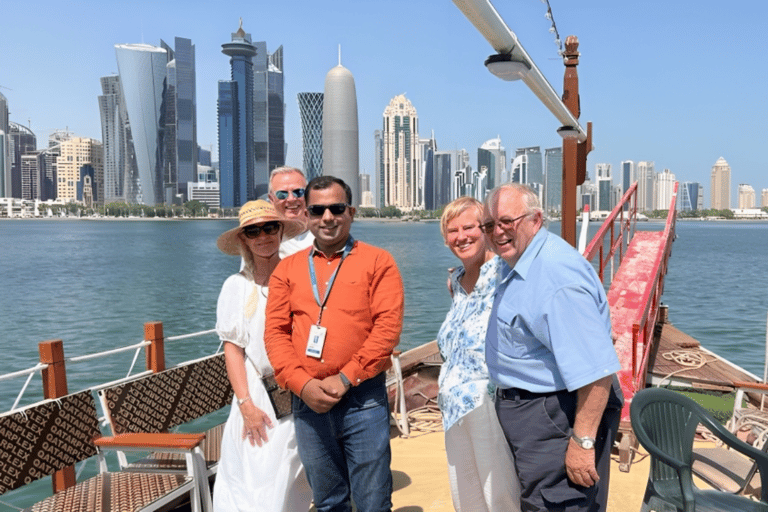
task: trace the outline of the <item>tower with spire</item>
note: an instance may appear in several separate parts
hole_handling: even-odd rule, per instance
[[[253,58],[257,52],[256,46],[252,44],[250,35],[243,30],[241,17],[239,29],[231,35],[231,42],[222,44],[222,53],[230,57],[231,71],[231,80],[218,82],[218,150],[220,165],[220,199],[222,208],[237,208],[249,200],[255,198],[255,170],[253,109],[254,105],[254,85]]]
[[[348,184],[353,192],[353,206],[361,203],[359,180],[359,142],[358,119],[356,92],[354,78],[351,72],[341,64],[341,50],[339,46],[338,65],[330,70],[326,75],[324,91],[322,124],[323,156],[323,174],[330,175],[340,178]]]

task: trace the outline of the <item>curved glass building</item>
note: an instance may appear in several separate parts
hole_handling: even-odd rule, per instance
[[[147,44],[120,44],[115,46],[119,73],[134,146],[139,185],[138,197],[134,199],[142,204],[152,205],[163,203],[163,172],[157,167],[162,163],[160,142],[162,138],[160,130],[163,107],[163,87],[167,74],[166,67],[168,56],[165,49]]]

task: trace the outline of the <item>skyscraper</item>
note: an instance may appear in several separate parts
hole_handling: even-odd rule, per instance
[[[253,198],[261,197],[268,192],[269,174],[273,169],[284,165],[286,152],[284,131],[285,117],[283,63],[283,47],[281,46],[272,54],[267,53],[266,42],[255,42],[256,52],[253,63],[254,111],[254,140],[255,146],[254,187]]]
[[[89,206],[103,203],[103,150],[101,142],[88,138],[75,137],[61,143],[60,156],[57,157],[58,201],[76,201]]]
[[[164,101],[163,150],[165,154],[164,161],[164,181],[166,189],[165,202],[172,203],[176,194],[181,194],[184,201],[188,200],[187,183],[197,181],[197,160],[196,87],[195,48],[190,39],[176,37],[174,41],[175,50],[161,40],[161,46],[166,50],[168,55],[166,88]]]
[[[137,194],[129,192],[137,177],[136,161],[132,156],[133,143],[130,139],[130,130],[127,123],[127,115],[122,98],[119,75],[101,77],[102,94],[98,98],[101,119],[103,151],[104,155],[104,201],[106,205],[112,202],[135,202],[130,199]]]
[[[534,147],[518,148],[513,163],[511,181],[528,185],[534,188],[543,189],[543,172],[542,159],[540,147]]]
[[[437,195],[436,182],[436,163],[435,154],[437,150],[437,145],[433,131],[430,139],[421,139],[419,143],[422,153],[422,157],[424,192],[424,208],[427,210],[434,210],[439,208],[438,204],[436,200]]]
[[[418,148],[418,115],[415,108],[405,96],[401,94],[393,98],[383,112],[383,142],[382,171],[384,178],[384,206],[393,206],[406,211],[414,209],[423,209],[423,203],[419,178],[421,167],[421,154]]]
[[[655,177],[654,162],[650,161],[639,161],[636,167],[636,173],[638,185],[637,198],[637,207],[638,211],[649,211],[653,209],[654,201],[654,187]]]
[[[678,209],[681,211],[686,211],[703,210],[703,188],[701,184],[697,182],[683,182],[679,188],[679,194]]]
[[[323,104],[324,94],[315,92],[306,92],[297,94],[302,128],[303,163],[303,172],[309,181],[323,174]]]
[[[7,98],[0,92],[0,197],[12,197],[11,192],[11,184],[9,156],[9,140],[8,136],[9,128],[9,114]]]
[[[755,207],[756,201],[756,197],[754,188],[748,184],[739,184],[738,189],[738,204],[739,209],[750,209]]]
[[[503,177],[506,173],[506,152],[504,148],[501,144],[501,140],[498,136],[497,138],[488,140],[478,149],[477,158],[477,164],[478,170],[487,169],[487,187],[489,191],[502,183]]]
[[[593,210],[608,212],[612,210],[613,206],[611,202],[612,196],[612,185],[611,164],[601,163],[596,165],[596,176],[597,194],[596,203]]]
[[[220,171],[221,208],[238,208],[249,200],[255,199],[255,156],[254,121],[254,77],[252,60],[256,53],[256,48],[251,42],[251,36],[243,31],[242,20],[238,31],[231,34],[231,42],[222,44],[222,52],[230,57],[231,73],[231,80],[218,82],[218,148]]]
[[[622,193],[626,193],[626,192],[637,179],[635,172],[635,166],[633,161],[626,160],[621,162],[621,177]]]
[[[659,210],[668,210],[674,191],[674,186],[676,179],[675,175],[668,169],[663,169],[665,170],[656,176],[655,187],[655,200],[654,209]]]
[[[730,209],[730,180],[731,170],[726,160],[721,156],[712,168],[711,173],[711,199],[710,208],[717,210]]]
[[[761,207],[768,207],[768,189],[762,189],[761,194]]]
[[[29,183],[30,177],[27,177],[28,184],[25,197],[22,181],[22,156],[36,151],[36,136],[28,127],[9,121],[8,137],[9,153],[8,163],[10,167],[11,189],[11,197],[26,199],[33,199],[38,197],[39,188],[36,187],[34,192],[30,192]]]
[[[130,134],[126,159],[135,158],[135,176],[126,175],[124,193],[127,202],[151,205],[176,202],[179,194],[183,200],[187,181],[192,181],[196,175],[197,153],[194,48],[190,40],[176,37],[177,52],[161,39],[160,46],[144,44],[121,44],[115,45],[119,73],[120,107],[126,115],[128,128]],[[110,194],[114,193],[115,180],[120,180],[117,169],[121,163],[110,162]],[[115,123],[114,115],[102,111],[102,122]],[[113,95],[114,85],[108,81],[106,91],[102,82],[104,96]],[[113,146],[108,154],[109,159],[115,157],[115,137],[110,137]],[[105,99],[104,108],[109,109],[111,100]]]
[[[560,212],[562,208],[562,177],[563,170],[562,147],[554,147],[556,148],[545,149],[545,172],[544,203],[546,212]]]
[[[323,173],[327,175],[333,175],[345,181],[354,193],[359,190],[359,138],[356,90],[353,74],[342,65],[339,56],[339,64],[328,72],[325,79],[322,117]],[[361,197],[353,197],[353,205],[360,205]]]

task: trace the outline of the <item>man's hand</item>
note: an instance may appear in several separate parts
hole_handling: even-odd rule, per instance
[[[329,411],[340,399],[343,392],[337,398],[335,388],[318,379],[311,379],[304,387],[301,391],[300,398],[314,411],[321,414]],[[345,389],[343,385],[339,383],[341,390]]]
[[[329,376],[321,381],[321,386],[328,395],[333,396],[339,399],[345,394],[348,389],[348,386],[344,384],[339,373],[335,375]]]
[[[570,439],[566,454],[565,463],[567,475],[570,481],[577,485],[585,487],[590,487],[599,481],[599,477],[596,470],[595,461],[595,449],[588,450],[581,447],[572,439]]]

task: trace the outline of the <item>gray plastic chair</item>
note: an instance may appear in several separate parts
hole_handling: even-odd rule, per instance
[[[651,464],[648,483],[643,501],[642,512],[741,511],[768,511],[768,488],[764,477],[768,474],[768,455],[741,441],[710,416],[701,406],[691,399],[679,393],[661,388],[640,390],[633,398],[630,410],[631,422],[634,433],[640,443],[651,455]],[[761,502],[715,490],[700,490],[692,482],[692,452],[694,435],[699,424],[707,428],[726,445],[755,461],[759,469],[761,481]]]

